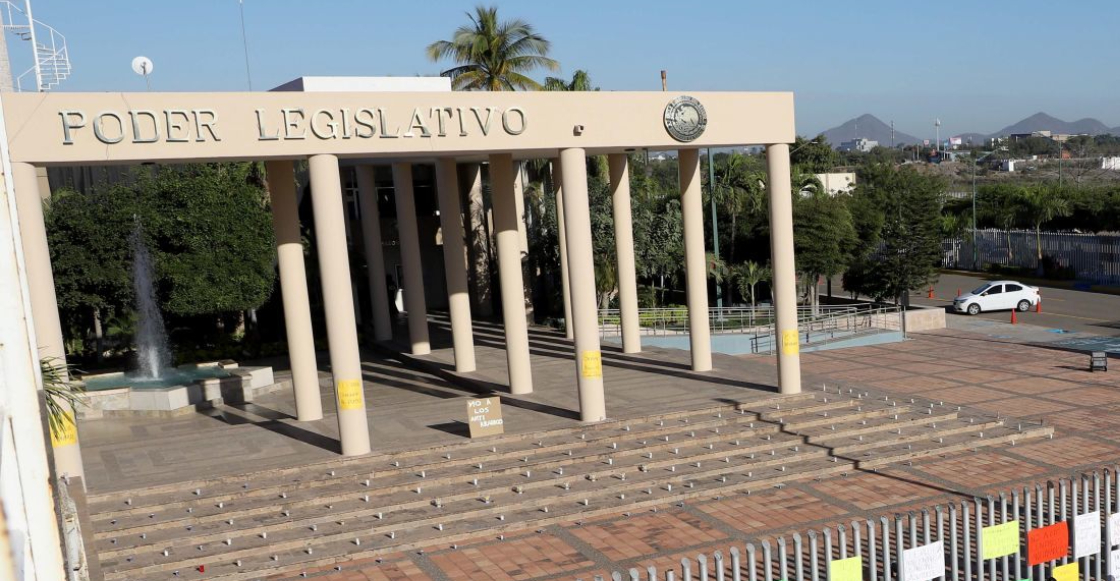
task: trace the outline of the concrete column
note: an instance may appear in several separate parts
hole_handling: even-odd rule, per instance
[[[513,168],[514,176],[514,196],[518,221],[519,242],[521,251],[523,256],[529,252],[526,218],[525,202],[524,165],[522,161],[516,161]]]
[[[687,304],[689,317],[691,362],[693,371],[710,371],[712,366],[707,288],[707,269],[704,242],[703,213],[699,157],[697,149],[681,149],[678,154],[685,254]]]
[[[574,334],[576,369],[581,421],[603,421],[606,417],[598,323],[598,308],[595,285],[593,246],[589,211],[585,151],[580,148],[571,148],[560,151],[565,188],[564,203],[564,212],[567,231],[566,242],[568,254],[570,258],[569,272]]]
[[[56,513],[53,487],[47,485],[52,478],[42,412],[36,378],[40,375],[38,347],[32,342],[33,318],[26,282],[27,271],[17,261],[20,247],[13,196],[6,195],[0,205],[0,301],[0,313],[4,313],[4,323],[0,325],[0,369],[0,404],[7,410],[11,431],[4,434],[4,463],[0,470],[0,502],[6,517],[3,555],[0,559],[0,571],[11,571],[13,553],[22,559],[25,575],[14,578],[30,580],[67,579]],[[0,191],[12,194],[14,186],[7,176],[0,176]],[[6,552],[8,539],[18,539],[18,551]]]
[[[453,158],[439,158],[436,164],[436,181],[440,212],[445,270],[456,370],[461,373],[473,372],[476,368],[467,273],[468,268],[459,191],[457,165]]]
[[[555,193],[559,251],[562,283],[562,296],[563,302],[566,338],[570,340],[574,338],[574,326],[572,322],[568,260],[566,244],[566,231],[563,207],[563,178],[562,163],[559,157],[551,161],[553,184]]]
[[[773,295],[776,317],[776,338],[779,344],[778,353],[779,387],[782,394],[801,393],[801,381],[797,311],[797,297],[790,164],[788,144],[772,144],[767,147],[767,156],[770,210],[770,219],[773,277]]]
[[[467,245],[470,268],[468,275],[472,296],[472,311],[476,316],[487,317],[493,315],[491,280],[492,226],[489,213],[484,200],[482,181],[482,165],[477,163],[464,163],[459,166],[461,184],[465,190],[463,194],[467,202],[466,213]]]
[[[43,213],[43,199],[36,167],[25,163],[12,163],[12,176],[15,192],[21,240],[28,283],[35,335],[38,349],[37,361],[46,359],[55,365],[66,366],[65,346],[60,321]],[[60,435],[51,434],[55,470],[58,475],[84,476],[80,446],[74,413],[71,408],[68,426]]]
[[[516,394],[525,394],[533,392],[529,343],[528,339],[518,223],[514,193],[514,176],[512,155],[508,154],[491,154],[490,159],[490,174],[494,220],[497,242],[501,295],[502,314],[504,323],[507,360],[511,393]]]
[[[344,225],[345,215],[337,156],[321,154],[309,157],[309,167],[316,240],[329,346],[330,363],[336,391],[337,412],[342,453],[347,456],[363,455],[370,451],[370,440],[363,386],[361,363],[353,302],[347,245]]]
[[[289,161],[268,161],[266,165],[278,259],[279,271],[289,355],[298,420],[303,421],[319,420],[323,417],[314,341],[300,228],[293,162]]]
[[[628,165],[628,156],[624,154],[610,154],[608,159],[613,208],[613,215],[617,260],[617,275],[622,332],[623,352],[628,353],[639,353],[641,349],[636,273]]]
[[[387,341],[392,339],[392,324],[390,312],[390,299],[388,295],[379,208],[374,176],[374,167],[366,165],[356,167],[363,235],[364,249],[366,258],[373,316],[374,336],[376,341]]]
[[[430,347],[421,255],[417,222],[411,164],[402,162],[392,164],[392,169],[400,246],[404,306],[406,311],[412,355],[425,355],[430,353]]]

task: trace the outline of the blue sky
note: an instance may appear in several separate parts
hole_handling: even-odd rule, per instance
[[[553,43],[552,56],[562,63],[566,75],[582,67],[603,90],[660,90],[659,70],[667,68],[671,90],[790,90],[796,93],[799,134],[813,134],[866,112],[918,137],[932,137],[934,117],[942,118],[942,136],[966,131],[991,132],[1041,110],[1066,120],[1095,116],[1110,126],[1120,125],[1119,3],[1115,0],[946,2],[858,1],[662,1],[574,0],[542,1],[497,2],[502,16],[525,18]],[[75,72],[59,91],[142,91],[145,83],[129,69],[132,57],[142,54],[154,60],[153,91],[231,91],[247,89],[237,0],[33,0],[34,15],[67,35]],[[267,89],[301,75],[437,75],[442,67],[425,59],[424,48],[433,40],[449,37],[476,2],[424,0],[244,0],[254,90]],[[14,70],[27,46],[11,35],[7,37]]]

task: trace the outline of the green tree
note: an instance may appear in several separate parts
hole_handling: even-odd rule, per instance
[[[851,261],[858,246],[858,237],[848,208],[842,199],[820,192],[795,198],[793,213],[796,268],[805,276],[810,304],[814,315],[819,313],[818,280],[821,276],[831,277],[841,273]]]
[[[753,261],[749,261],[733,268],[732,273],[733,278],[737,281],[740,293],[744,298],[748,298],[753,309],[756,305],[756,288],[759,283],[769,281],[772,277],[772,271],[770,267],[761,265]]]
[[[882,244],[876,259],[879,282],[876,286],[878,299],[890,297],[908,303],[909,291],[927,286],[936,280],[942,252],[940,232],[941,224],[941,201],[945,187],[944,182],[937,177],[921,174],[908,166],[888,173],[888,179],[878,185],[884,195],[882,206],[884,221],[881,233]]]
[[[803,172],[812,173],[826,173],[831,171],[838,161],[837,153],[828,142],[823,133],[810,140],[797,136],[790,152],[790,159],[791,165]]]
[[[729,273],[728,267],[724,260],[711,252],[707,252],[705,256],[707,267],[707,277],[713,281],[717,285],[722,285]]]
[[[1028,224],[1034,229],[1036,236],[1037,258],[1041,269],[1043,256],[1041,244],[1041,226],[1059,217],[1065,217],[1072,214],[1072,207],[1070,201],[1063,190],[1042,184],[1037,184],[1024,189],[1020,198],[1022,205],[1021,211]]]
[[[587,71],[581,69],[574,71],[571,81],[565,81],[564,79],[556,77],[546,77],[542,89],[546,91],[599,91],[599,88],[594,86]]]
[[[45,205],[44,212],[59,310],[71,352],[78,352],[89,347],[82,345],[82,338],[92,331],[95,342],[93,349],[98,359],[103,351],[104,325],[108,320],[132,311],[133,293],[131,283],[131,252],[127,242],[133,228],[137,197],[127,184],[97,187],[86,193],[65,189],[55,192]]]
[[[559,63],[546,56],[550,49],[550,42],[535,32],[533,25],[519,19],[501,21],[498,16],[497,7],[480,6],[467,16],[471,23],[457,28],[450,40],[439,40],[427,46],[427,55],[433,62],[448,58],[457,65],[443,73],[452,77],[453,87],[457,90],[507,91],[512,90],[540,90],[542,85],[525,74],[539,68],[559,71]]]
[[[137,186],[146,200],[145,233],[157,259],[157,272],[164,309],[175,315],[184,316],[225,314],[259,308],[271,294],[275,279],[273,231],[267,197],[254,164],[201,164],[186,166],[162,166],[152,175],[139,180]]]

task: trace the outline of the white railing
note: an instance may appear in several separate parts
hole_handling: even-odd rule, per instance
[[[659,571],[654,567],[613,572],[610,579],[618,581],[692,581],[699,580],[740,581],[830,581],[849,580],[886,581],[986,581],[1030,579],[1113,580],[1120,571],[1120,479],[1116,468],[1080,475],[980,497],[876,519],[854,519],[849,523],[769,538],[679,560],[681,565]]]
[[[0,12],[3,16],[3,29],[17,35],[21,39],[32,43],[33,64],[24,72],[16,76],[15,83],[18,91],[48,91],[56,87],[70,76],[71,68],[65,36],[52,27],[31,17],[29,6],[26,11],[11,0],[0,0]]]
[[[896,306],[858,303],[850,305],[819,305],[815,311],[809,306],[798,306],[798,329],[802,343],[813,343],[873,330],[902,331],[902,310]],[[773,353],[776,342],[775,318],[773,306],[715,308],[708,309],[709,328],[713,334],[738,334],[751,335],[751,353]],[[688,308],[673,308],[639,309],[639,333],[646,336],[688,335],[689,331]],[[622,331],[621,312],[617,309],[600,309],[599,314],[600,338],[619,337]]]

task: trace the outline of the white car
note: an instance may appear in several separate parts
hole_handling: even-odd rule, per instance
[[[987,282],[978,288],[955,299],[953,305],[954,311],[974,315],[981,312],[1016,309],[1021,312],[1026,312],[1041,301],[1039,289],[1016,281],[999,281]]]

